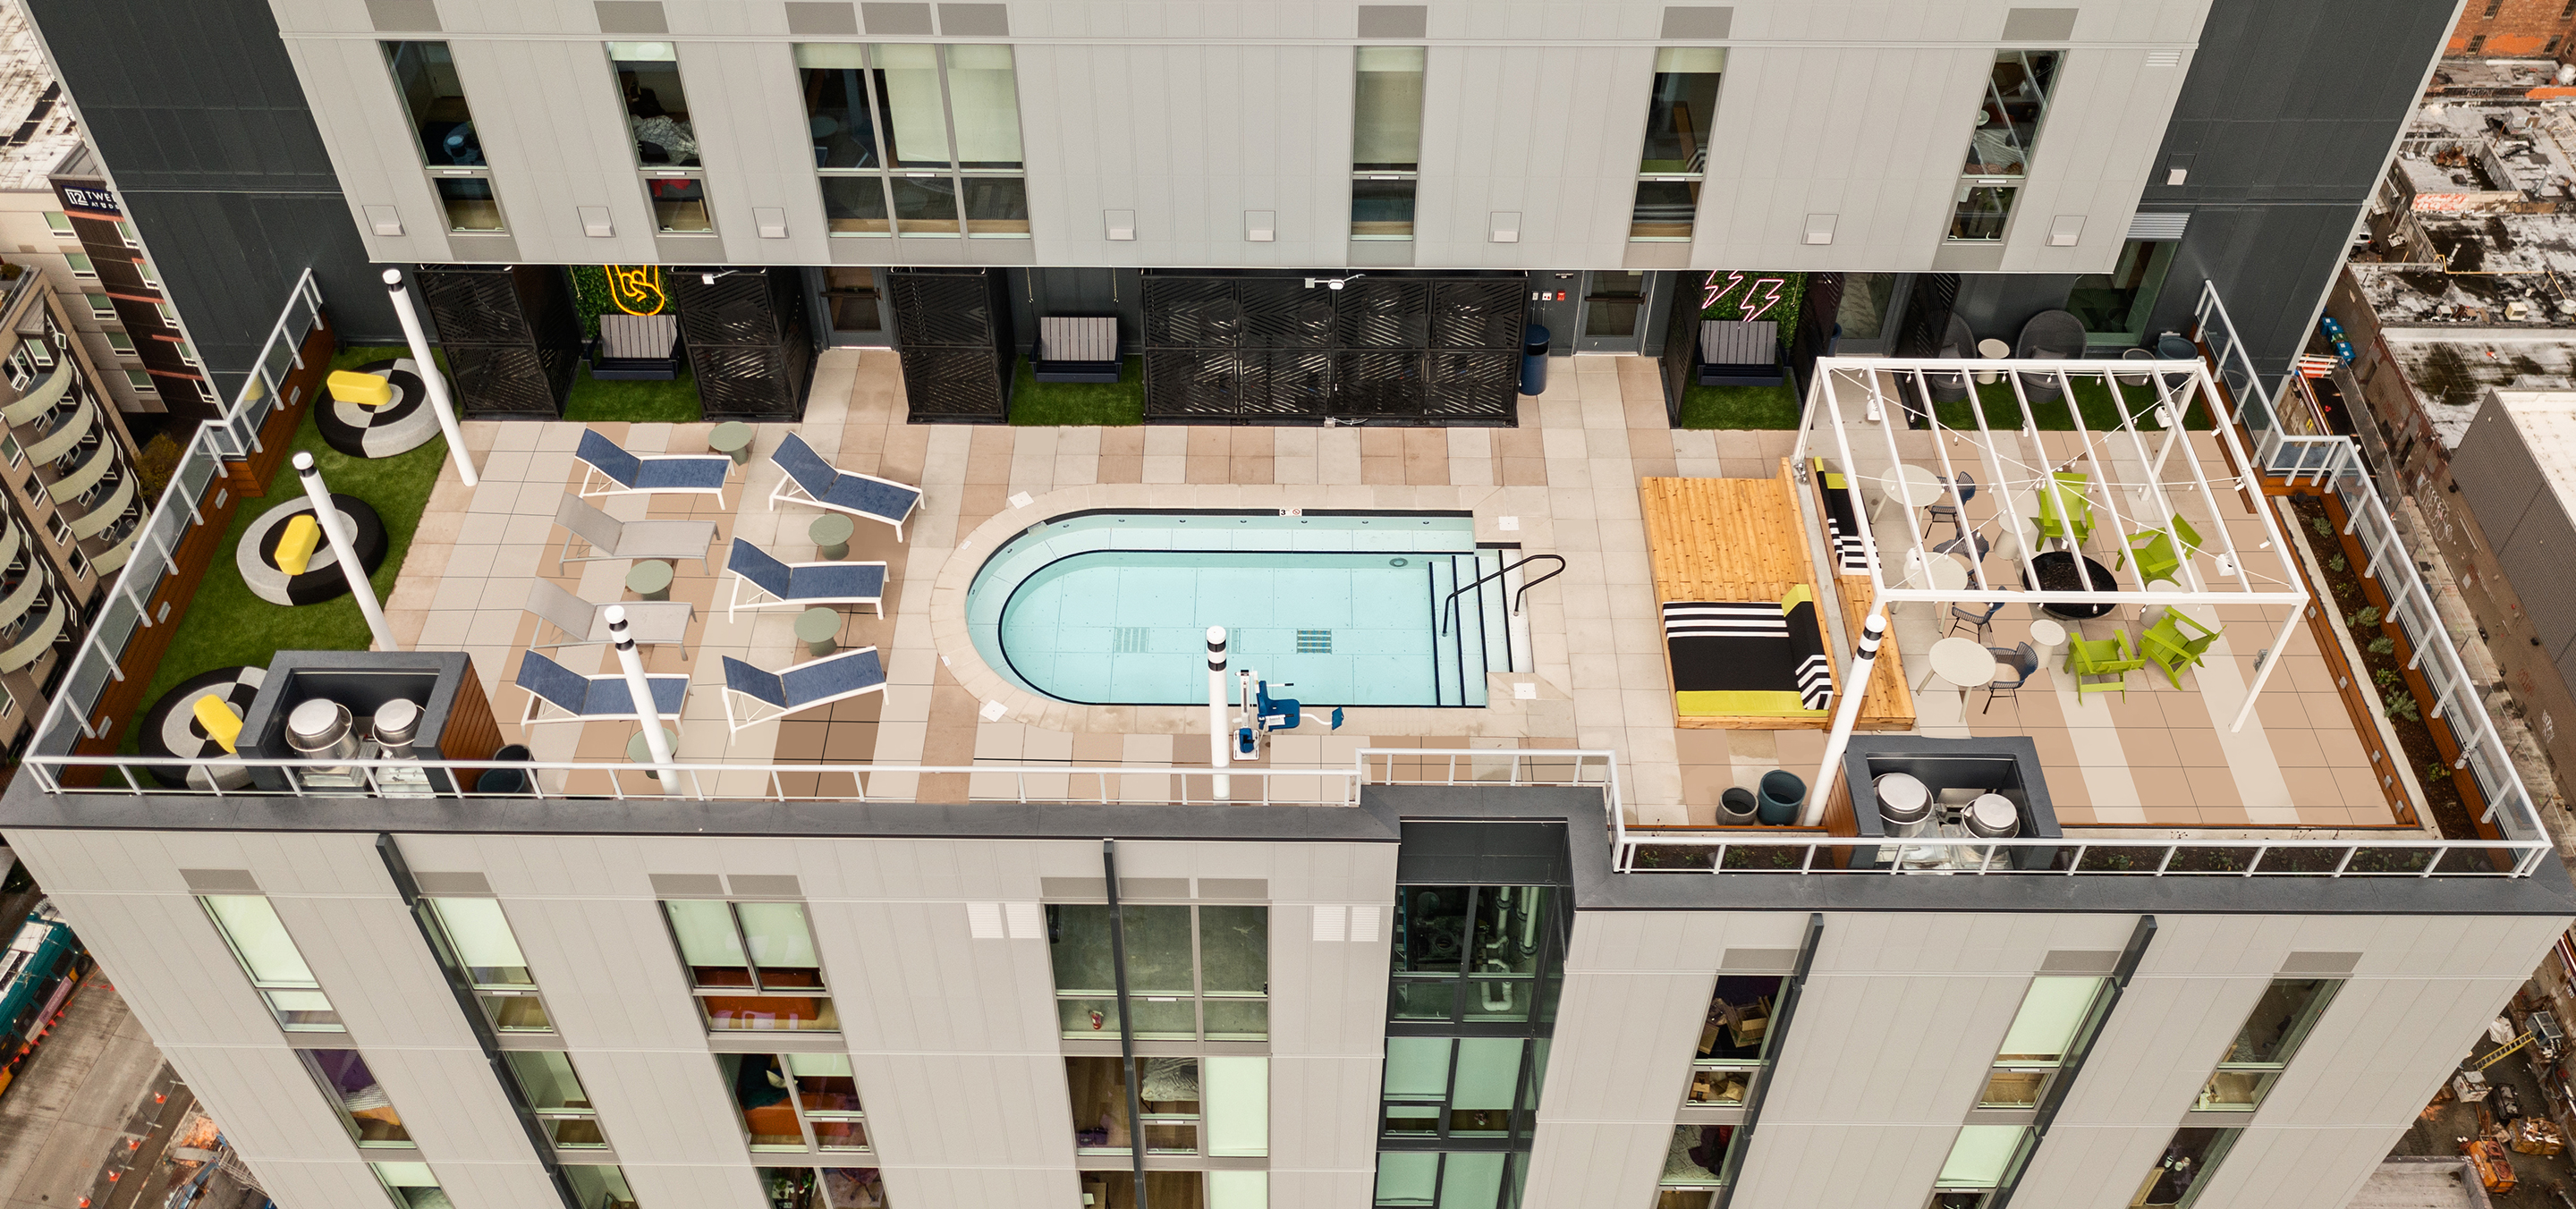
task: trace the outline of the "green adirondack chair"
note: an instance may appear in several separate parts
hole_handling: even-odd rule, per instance
[[[2169,580],[2179,583],[2177,576],[2185,557],[2177,552],[2173,536],[2165,531],[2157,530],[2133,536],[2131,547],[2122,552],[2123,564],[2133,552],[2139,565],[2142,583],[2151,583],[2159,579]]]
[[[2088,538],[2093,525],[2090,502],[2084,493],[2089,484],[2089,474],[2060,471],[2051,476],[2052,482],[2041,486],[2037,494],[2039,515],[2030,519],[2043,538],[2070,540],[2079,545]]]
[[[2223,633],[2224,627],[2208,628],[2179,609],[2169,607],[2160,621],[2141,635],[2140,654],[2165,674],[2174,687],[2179,688],[2179,673],[2183,668],[2200,666],[2207,651]]]
[[[2070,638],[2066,669],[2075,676],[2079,702],[2092,693],[2118,691],[2125,696],[2126,674],[2146,665],[2132,647],[2126,630],[2118,630],[2111,639],[2095,640]],[[2109,677],[2098,682],[2091,677]]]

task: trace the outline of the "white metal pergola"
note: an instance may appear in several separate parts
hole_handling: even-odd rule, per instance
[[[2200,361],[1858,359],[1828,357],[1815,364],[1793,463],[1804,471],[1811,457],[1835,459],[1851,509],[1880,624],[1889,603],[2182,606],[2260,605],[2280,607],[2284,617],[2270,651],[2285,650],[2310,598],[2294,554],[2251,477],[2210,479],[2180,422],[2196,401],[2217,417],[2230,415],[2206,366]],[[2193,522],[2203,541],[2174,574],[2175,591],[2149,591],[2133,555],[2101,585],[2085,555],[2096,551],[2108,563],[2140,537],[2171,528],[2177,515]],[[1969,375],[2007,382],[2022,419],[2018,428],[1990,427],[1982,406],[1965,406],[1974,428],[1943,425],[1931,400],[1936,384],[1953,390]],[[1903,502],[1907,493],[1924,489],[1927,471],[1940,501],[1960,510],[1967,579],[1961,588],[1938,586],[1929,569],[1952,555],[1928,543],[1918,504]],[[2060,517],[2078,496],[2091,507],[2094,527],[2080,549],[2069,539],[2043,539],[2031,529],[2043,493],[2061,492]],[[2075,420],[2059,455],[2051,455],[2033,418],[2032,381],[2056,387]],[[1840,703],[1813,798],[1822,797],[1848,740],[1863,693],[1849,690]],[[2075,550],[2074,569],[2087,590],[2041,590],[2033,558],[2056,549]],[[2244,492],[2263,538],[2252,550],[2239,547],[2219,500],[2221,492]],[[2075,405],[2077,383],[2096,383],[2120,406],[2117,426],[2094,429]],[[2262,660],[2231,728],[2241,731],[2278,659]],[[1995,492],[1996,512],[1982,523],[1968,523],[1963,472],[1979,494]],[[2221,422],[2212,432],[2244,475],[2254,465],[2231,426]],[[1882,534],[1877,529],[1900,514],[1905,532]],[[2080,486],[2053,477],[2071,469],[2087,476]],[[1976,554],[1980,537],[1993,545],[1988,557]],[[1908,428],[1918,416],[1929,430]],[[2143,387],[2153,399],[2132,399]]]

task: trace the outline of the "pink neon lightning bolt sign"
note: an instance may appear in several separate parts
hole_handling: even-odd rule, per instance
[[[1747,321],[1756,320],[1783,300],[1780,291],[1786,280],[1780,277],[1755,278],[1747,287],[1739,305],[1741,319]],[[1718,271],[1711,271],[1705,281],[1703,311],[1713,307],[1744,281],[1745,275],[1740,271],[1728,273],[1726,282],[1720,286]]]

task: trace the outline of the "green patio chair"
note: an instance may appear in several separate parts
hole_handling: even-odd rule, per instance
[[[2039,516],[2030,519],[2043,538],[2070,540],[2079,545],[2088,538],[2093,525],[2090,502],[2083,492],[2089,484],[2089,475],[2075,472],[2057,472],[2052,477],[2053,484],[2043,484],[2038,491]]]
[[[2213,630],[2176,608],[2168,607],[2162,619],[2141,635],[2139,654],[2162,671],[2175,688],[2179,688],[2179,673],[2183,668],[2201,666],[2205,653],[2223,633],[2223,625]]]
[[[2177,512],[2172,518],[2171,532],[2177,537],[2184,558],[2196,556],[2203,544],[2203,538],[2186,518]]]
[[[2116,567],[2125,565],[2131,552],[2136,554],[2142,583],[2151,583],[2159,579],[2180,583],[2177,574],[2183,563],[2184,556],[2176,552],[2173,535],[2161,530],[2153,530],[2132,537],[2130,546],[2122,551]]]
[[[2092,693],[2118,691],[2125,696],[2126,674],[2146,665],[2132,647],[2126,630],[2118,630],[2111,639],[2095,640],[2070,638],[2066,670],[2075,676],[2079,702]],[[2089,677],[2109,677],[2107,681],[2093,681]]]

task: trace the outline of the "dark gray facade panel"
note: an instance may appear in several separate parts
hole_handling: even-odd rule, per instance
[[[265,0],[196,0],[182,6],[143,0],[29,0],[27,7],[204,360],[226,400],[237,389],[303,268],[314,267],[342,341],[399,342],[399,328],[380,283],[376,282],[307,103]]]
[[[2016,44],[2026,42],[2058,42],[2072,39],[2080,10],[2075,8],[2014,8],[2008,10],[2002,33],[2003,42]]]
[[[1661,37],[1667,40],[1716,40],[1730,37],[1734,8],[1730,6],[1668,6],[1663,11]]]
[[[2551,490],[2547,476],[2538,466],[2516,425],[2498,406],[2482,405],[2451,457],[2452,480],[2492,548],[2508,546],[2532,505]]]
[[[1426,37],[1427,23],[1427,5],[1362,5],[1358,7],[1357,32],[1360,38],[1401,38],[1418,39]]]
[[[2516,522],[2512,541],[2494,544],[2497,564],[2517,593],[2544,647],[2553,652],[2564,650],[2576,636],[2576,528],[2552,491],[2536,497]]]
[[[2188,330],[2199,281],[2214,281],[2265,376],[2282,372],[2306,335],[2305,325],[2345,254],[2345,244],[2403,123],[2420,98],[2421,81],[2448,34],[2454,6],[2401,0],[2213,0],[2143,199],[2149,209],[2194,211],[2150,330]],[[2188,169],[2182,185],[2166,184],[2173,168]]]
[[[658,34],[669,32],[661,0],[594,0],[595,15],[601,32],[607,34]]]
[[[1009,35],[1008,5],[999,3],[943,3],[938,6],[938,20],[941,33],[944,37],[1001,37]]]
[[[788,0],[785,9],[790,34],[804,36],[857,35],[860,31],[855,4],[850,0]]]
[[[436,8],[435,0],[365,0],[372,26],[379,32],[433,32],[443,30]]]
[[[933,34],[932,7],[927,3],[868,2],[860,5],[866,33],[872,35],[901,35],[925,36]]]

